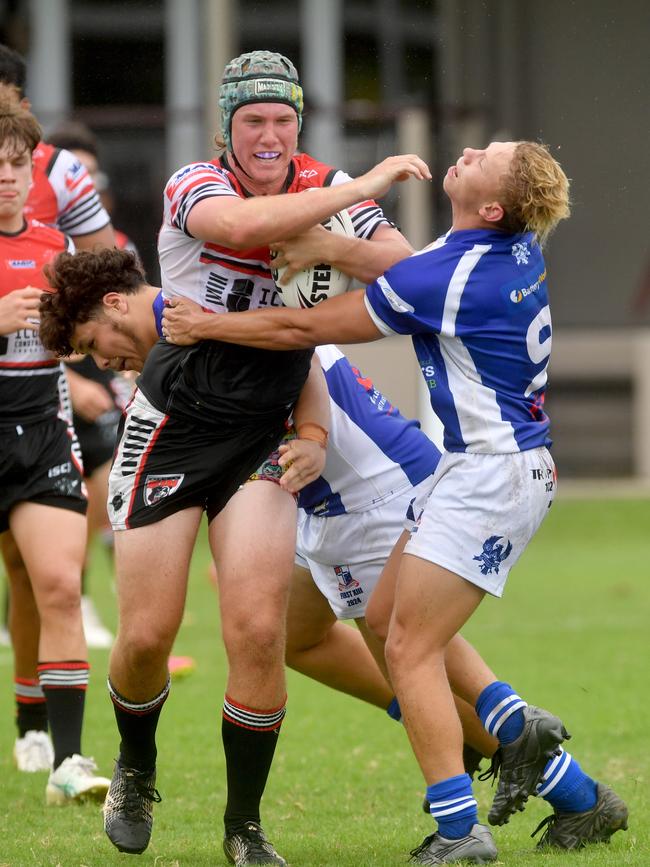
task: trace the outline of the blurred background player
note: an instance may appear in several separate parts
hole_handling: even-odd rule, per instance
[[[69,239],[57,230],[25,217],[24,209],[32,179],[32,153],[39,143],[40,129],[32,115],[10,98],[3,100],[0,92],[0,258],[3,323],[0,344],[1,431],[3,436],[0,517],[0,532],[11,531],[31,583],[41,629],[25,635],[25,624],[11,609],[11,628],[17,639],[14,652],[17,688],[26,700],[19,708],[19,741],[16,745],[16,760],[20,761],[21,747],[27,747],[25,759],[37,756],[52,768],[45,791],[48,805],[89,797],[104,798],[109,780],[95,776],[96,765],[81,755],[81,734],[89,669],[80,611],[80,576],[85,546],[85,494],[74,433],[61,409],[61,365],[45,351],[38,336],[37,317],[20,316],[21,308],[31,297],[34,287],[47,289],[42,267],[60,251],[75,249]],[[28,595],[23,585],[24,569],[10,575],[16,582],[16,599]],[[32,653],[36,644],[38,681],[32,677]],[[42,723],[43,710],[52,735],[53,753]],[[29,701],[44,696],[43,703]]]
[[[55,148],[67,150],[71,153],[83,164],[92,180],[101,202],[107,213],[112,216],[115,208],[115,200],[109,177],[100,165],[100,149],[96,136],[90,128],[81,122],[70,120],[58,125],[46,135],[46,141]],[[113,226],[116,248],[130,251],[140,258],[136,245],[125,233]]]
[[[108,370],[100,370],[89,357],[66,360],[72,401],[73,421],[83,456],[84,475],[88,491],[88,555],[92,540],[98,537],[112,562],[113,552],[113,536],[106,507],[109,473],[116,440],[118,422],[132,392],[132,384],[118,373]],[[69,121],[59,125],[46,136],[48,145],[71,152],[86,169],[108,214],[113,210],[114,202],[107,175],[100,169],[98,144],[94,133],[85,125],[75,121]],[[114,637],[103,624],[88,592],[88,561],[82,579],[82,611],[87,642],[90,647],[111,647]],[[137,253],[135,246],[125,234],[114,228],[115,246]]]
[[[103,207],[86,169],[73,155],[40,141],[33,153],[32,181],[25,209],[26,216],[55,227],[73,238],[77,249],[91,249],[114,246],[114,236],[109,215]],[[19,769],[48,770],[40,752],[30,755],[30,742],[24,740],[25,724],[21,721],[23,714],[29,712],[31,724],[38,722],[38,731],[45,731],[47,727],[44,697],[36,675],[38,630],[39,626],[34,602],[29,600],[32,585],[12,535],[9,531],[0,535],[0,546],[9,580],[9,588],[23,587],[23,591],[12,602],[13,633],[11,637],[14,653],[20,655],[21,676],[16,672],[15,690],[17,710],[18,739],[15,746],[15,758]],[[0,45],[0,84],[8,99],[28,110],[30,105],[25,93],[26,65],[24,58],[17,52],[4,45]],[[62,382],[62,393],[68,394],[67,384]],[[110,636],[102,635],[103,642]],[[91,616],[90,631],[94,625]]]

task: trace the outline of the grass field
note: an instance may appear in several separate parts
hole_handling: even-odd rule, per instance
[[[568,747],[589,773],[614,787],[630,806],[630,831],[615,835],[610,846],[596,846],[580,853],[537,854],[529,835],[550,808],[531,800],[526,812],[495,833],[502,863],[515,867],[569,865],[650,865],[649,737],[648,662],[650,658],[650,500],[572,501],[560,499],[510,580],[505,599],[486,601],[466,632],[501,678],[512,683],[521,695],[558,713],[574,736]],[[203,542],[195,556],[186,616],[175,650],[196,657],[197,672],[174,686],[159,727],[158,785],[164,801],[156,807],[153,841],[145,854],[134,860],[115,851],[103,833],[99,806],[44,808],[45,775],[18,774],[12,765],[13,705],[10,650],[0,647],[0,711],[6,723],[0,727],[0,866],[137,864],[161,866],[222,864],[221,841],[224,794],[224,767],[220,739],[220,710],[226,673],[215,600],[206,578],[208,551]],[[380,712],[289,672],[289,706],[263,808],[263,821],[271,838],[293,867],[403,865],[410,850],[434,827],[419,809],[424,786],[402,729]],[[83,748],[109,777],[117,746],[116,728],[104,684],[108,653],[91,652],[92,673]],[[96,552],[91,580],[92,593],[108,624],[115,626],[109,571],[101,552]],[[488,783],[475,786],[483,822],[492,796]]]

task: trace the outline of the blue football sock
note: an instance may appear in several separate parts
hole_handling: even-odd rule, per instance
[[[386,709],[387,714],[393,719],[398,722],[402,722],[402,718],[401,709],[399,703],[396,697],[393,697],[390,703]]]
[[[597,783],[583,772],[578,762],[569,754],[563,751],[560,755],[552,758],[548,763],[544,771],[542,782],[538,785],[536,794],[543,798],[557,810],[563,812],[582,812],[592,809],[597,801]]]
[[[523,732],[524,722],[523,709],[528,705],[514,691],[512,687],[507,683],[496,681],[482,691],[476,703],[476,711],[484,727],[488,733],[498,738],[500,744],[505,745],[513,742]]]
[[[443,837],[451,839],[459,839],[468,835],[474,824],[478,822],[477,809],[477,803],[473,795],[471,778],[466,774],[462,774],[447,779],[427,787],[426,798],[430,805],[430,812],[438,824],[438,831]]]

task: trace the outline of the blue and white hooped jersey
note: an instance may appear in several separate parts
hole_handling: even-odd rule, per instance
[[[388,501],[405,490],[420,483],[435,471],[441,454],[438,449],[421,430],[418,421],[406,419],[349,361],[337,347],[329,345],[316,348],[325,376],[330,397],[330,428],[326,462],[323,474],[300,492],[298,503],[307,513],[325,517],[351,512],[360,512]]]
[[[382,334],[411,334],[433,408],[444,424],[444,446],[448,451],[496,454],[518,452],[549,444],[549,421],[543,409],[551,342],[551,318],[547,295],[546,268],[541,250],[532,233],[510,235],[494,230],[462,230],[450,232],[428,247],[394,266],[366,289],[366,308]]]

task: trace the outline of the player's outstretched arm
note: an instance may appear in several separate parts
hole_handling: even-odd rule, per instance
[[[235,249],[242,249],[272,243],[300,234],[333,214],[358,202],[379,197],[385,194],[393,184],[409,179],[430,180],[431,176],[427,166],[418,156],[409,154],[387,158],[364,175],[342,184],[309,190],[298,194],[267,196],[255,196],[244,199],[232,196],[212,196],[195,203],[187,219],[187,228],[194,238],[225,244]]]
[[[173,298],[163,313],[163,335],[171,342],[185,345],[206,339],[234,343],[272,350],[285,350],[314,347],[325,343],[360,343],[376,340],[384,336],[377,328],[366,309],[364,301],[365,291],[360,289],[329,300],[309,309],[273,308],[221,315],[203,312],[199,306],[183,298]]]
[[[412,254],[413,248],[398,230],[387,225],[379,226],[370,240],[343,236],[326,230],[323,226],[319,225],[293,238],[271,245],[271,249],[277,254],[273,262],[273,268],[285,268],[279,285],[285,285],[298,271],[322,262],[327,262],[362,283],[369,284],[399,261]]]

